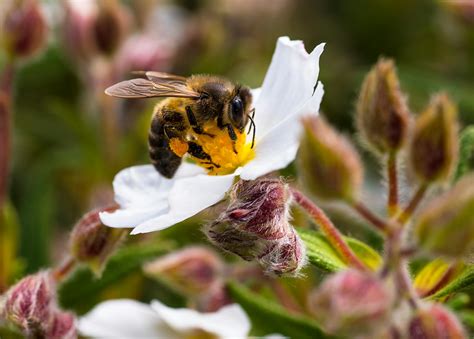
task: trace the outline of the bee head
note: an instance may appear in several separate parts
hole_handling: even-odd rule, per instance
[[[242,132],[248,122],[249,118],[249,114],[252,97],[249,88],[237,86],[235,91],[235,95],[231,98],[228,109],[229,118],[233,126]]]

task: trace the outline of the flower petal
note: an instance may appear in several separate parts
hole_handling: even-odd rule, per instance
[[[132,232],[132,234],[144,233],[161,230],[171,226],[192,216],[223,199],[233,182],[235,174],[219,176],[211,176],[204,174],[176,179],[172,188],[169,193],[168,202],[170,207],[168,211],[163,214],[139,224]]]
[[[264,136],[273,126],[287,117],[295,113],[301,108],[301,104],[310,99],[313,93],[319,73],[319,59],[324,48],[324,44],[319,44],[309,55],[306,51],[301,41],[292,41],[287,37],[279,37],[277,44],[271,63],[264,80],[258,100],[255,103],[256,112],[255,119],[257,130],[257,140]]]
[[[78,323],[79,332],[83,335],[98,338],[181,338],[177,333],[170,328],[150,306],[133,300],[122,299],[116,300],[106,301],[98,305],[91,311],[81,318]]]
[[[255,158],[253,159],[243,167],[240,177],[245,180],[253,180],[265,174],[285,167],[294,160],[299,146],[302,129],[301,117],[308,114],[318,114],[321,100],[324,93],[322,82],[319,82],[313,96],[303,104],[296,114],[292,115],[281,121],[266,134],[257,144]]]
[[[226,305],[216,312],[210,313],[200,313],[194,310],[188,309],[176,309],[170,308],[158,301],[153,301],[151,306],[159,315],[167,325],[179,332],[184,333],[189,332],[193,330],[200,329],[216,335],[220,338],[231,338],[235,339],[242,338],[246,338],[250,330],[250,322],[247,316],[239,304]]]

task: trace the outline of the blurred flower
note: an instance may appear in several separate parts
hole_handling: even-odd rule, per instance
[[[392,291],[381,281],[376,277],[368,273],[353,270],[349,270],[334,274],[325,280],[319,288],[310,298],[310,306],[316,318],[325,331],[331,334],[342,335],[349,335],[353,337],[360,335],[369,335],[374,333],[387,326],[394,298]]]
[[[407,336],[407,338],[413,339],[438,338],[461,339],[468,338],[462,326],[456,316],[449,311],[443,306],[439,304],[426,304],[421,307],[410,321]]]
[[[45,337],[49,339],[73,339],[77,338],[76,322],[75,316],[71,313],[67,312],[61,312],[57,311],[53,316],[51,322],[47,331]]]
[[[375,150],[383,154],[396,151],[400,149],[404,143],[407,137],[409,118],[409,113],[405,98],[400,90],[398,77],[395,68],[393,60],[387,59],[380,59],[367,75],[362,85],[357,105],[357,125],[359,130],[367,143]]]
[[[432,98],[428,106],[422,114],[417,118],[409,147],[409,154],[408,161],[413,171],[422,182],[444,181],[449,177],[456,163],[458,151],[458,140],[457,109],[450,99],[446,94],[438,94]]]
[[[73,258],[80,262],[85,263],[93,270],[96,275],[100,275],[104,266],[111,254],[115,251],[126,234],[123,230],[110,228],[103,225],[99,217],[99,212],[105,209],[99,209],[87,213],[76,223],[70,237],[70,252]],[[106,210],[113,211],[115,207]]]
[[[453,188],[436,199],[427,204],[419,214],[414,223],[414,231],[420,245],[425,250],[433,254],[456,258],[472,254],[474,247],[474,174],[470,174],[459,180]]]
[[[126,33],[128,22],[128,13],[126,8],[118,1],[111,0],[107,1],[98,1],[98,12],[94,22],[93,33],[95,44],[99,52],[105,55],[112,55],[118,48],[124,39]]]
[[[247,316],[240,306],[236,304],[226,306],[213,313],[200,313],[191,309],[174,309],[167,306],[158,301],[152,301],[151,306],[132,300],[123,299],[106,301],[98,305],[91,311],[80,319],[78,326],[80,333],[85,336],[100,337],[156,338],[178,339],[195,337],[204,338],[246,338],[250,330],[250,322]]]
[[[206,226],[205,232],[209,239],[218,247],[238,255],[248,261],[257,260],[264,269],[267,274],[297,274],[306,261],[305,248],[301,240],[289,222],[289,209],[290,195],[287,185],[280,180],[263,178],[252,181],[240,181],[232,188],[230,196],[230,202],[226,210],[213,222]]]
[[[173,288],[177,288],[182,292],[189,295],[197,295],[209,292],[217,283],[218,285],[223,275],[224,264],[213,250],[204,247],[190,247],[180,250],[159,258],[149,263],[144,266],[144,271],[146,275],[167,281]]]
[[[347,139],[340,135],[320,117],[308,117],[303,120],[305,132],[303,136],[299,157],[299,171],[303,185],[307,190],[322,199],[339,199],[349,201],[355,200],[362,183],[363,175],[363,168],[358,154],[354,148]]]
[[[295,158],[302,128],[300,121],[301,117],[308,114],[317,114],[324,90],[320,81],[315,84],[319,71],[319,58],[323,50],[323,43],[315,48],[311,54],[306,53],[302,41],[292,41],[286,37],[281,37],[278,41],[275,53],[261,89],[253,91],[256,112],[255,121],[257,127],[254,151],[255,156],[236,166],[230,174],[213,176],[207,174],[203,168],[184,161],[172,180],[164,178],[150,165],[132,167],[124,170],[117,175],[114,181],[116,200],[122,208],[113,213],[102,213],[101,218],[104,224],[114,227],[135,227],[131,234],[151,232],[169,227],[192,216],[223,199],[237,175],[246,180],[252,180],[270,172],[286,167]]]
[[[10,6],[5,8],[4,16],[1,25],[3,26],[0,30],[3,36],[1,37],[8,53],[14,57],[28,57],[38,52],[43,47],[46,42],[47,34],[47,26],[46,21],[39,4],[37,0],[21,0],[19,1],[10,1]]]

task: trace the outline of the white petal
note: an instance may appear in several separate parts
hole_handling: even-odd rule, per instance
[[[240,175],[241,178],[247,180],[253,180],[265,174],[285,167],[294,160],[299,146],[302,128],[301,120],[302,116],[309,114],[318,114],[319,110],[319,106],[324,92],[322,84],[318,81],[318,85],[313,96],[303,104],[302,108],[294,115],[286,118],[269,131],[256,145],[255,158],[244,166]]]
[[[200,329],[216,335],[220,338],[231,338],[235,339],[242,338],[246,338],[250,330],[250,322],[247,316],[241,307],[237,304],[228,305],[223,307],[218,311],[213,313],[200,313],[194,310],[188,309],[176,309],[170,308],[157,301],[153,301],[151,306],[160,316],[167,325],[179,332],[184,334],[196,329]]]
[[[169,211],[155,218],[145,221],[136,227],[132,232],[132,234],[144,233],[161,230],[171,226],[192,216],[222,200],[232,184],[235,176],[234,174],[219,176],[211,176],[204,174],[200,175],[176,179],[168,197],[169,207]]]
[[[271,64],[265,77],[259,97],[255,104],[256,111],[255,120],[257,128],[257,140],[264,136],[273,126],[287,117],[295,113],[300,109],[302,104],[311,98],[316,84],[319,73],[319,59],[324,48],[324,44],[319,44],[309,55],[306,51],[301,41],[292,41],[287,37],[282,37],[278,39],[276,49],[273,56]]]
[[[78,321],[78,328],[81,335],[97,338],[154,338],[158,337],[167,338],[179,338],[179,336],[166,325],[158,314],[148,305],[131,300],[123,299],[121,300],[113,300],[104,302],[98,305]]]

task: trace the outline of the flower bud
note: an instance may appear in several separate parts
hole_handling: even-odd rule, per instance
[[[146,275],[160,279],[170,283],[170,285],[178,289],[184,294],[195,295],[208,292],[220,279],[223,272],[224,267],[223,263],[213,250],[203,247],[190,247],[159,258],[149,263],[144,266],[144,271]]]
[[[386,328],[393,302],[393,292],[381,281],[374,276],[368,273],[354,270],[347,270],[335,274],[326,279],[319,288],[310,298],[310,307],[316,318],[324,330],[331,334],[344,336],[349,335],[353,337],[360,335],[369,335],[380,331],[381,329]]]
[[[419,309],[409,323],[408,334],[408,338],[413,339],[438,338],[460,339],[467,338],[467,336],[462,326],[456,316],[439,304],[428,304]]]
[[[39,51],[46,41],[47,35],[47,25],[37,0],[22,0],[11,2],[11,7],[6,9],[3,25],[3,38],[5,47],[9,54],[14,57],[28,57]]]
[[[409,113],[405,98],[400,90],[398,77],[395,68],[393,60],[387,59],[380,59],[367,75],[362,85],[357,104],[357,125],[358,129],[368,145],[378,152],[384,154],[399,150],[403,145],[407,137],[409,121]]]
[[[456,258],[470,254],[474,249],[474,173],[464,177],[450,190],[429,203],[420,213],[414,223],[415,227],[414,229],[419,245],[425,250],[433,254]]]
[[[339,199],[350,201],[355,199],[361,185],[363,176],[363,171],[358,154],[346,138],[340,135],[320,117],[309,117],[304,119],[303,123],[305,131],[300,147],[299,160],[299,170],[303,186],[316,196],[323,199]]]
[[[46,338],[51,339],[73,339],[77,338],[76,323],[75,318],[73,314],[68,312],[59,312],[59,311],[54,314],[46,332]]]
[[[422,182],[429,182],[442,181],[447,180],[455,165],[458,153],[457,118],[457,109],[446,94],[438,94],[432,98],[431,102],[422,114],[417,118],[409,148],[409,163],[413,171]]]
[[[44,333],[44,326],[50,322],[55,295],[55,290],[51,276],[48,271],[44,271],[28,276],[24,278],[8,290],[5,298],[3,310],[3,316],[27,335],[39,335]]]
[[[99,276],[109,257],[117,248],[127,232],[127,229],[111,228],[103,225],[99,217],[99,213],[105,210],[94,210],[84,215],[74,227],[70,237],[70,250],[71,254],[77,261],[85,263]],[[106,209],[106,211],[112,211],[116,207]]]
[[[233,187],[230,197],[230,202],[227,208],[214,222],[207,225],[205,232],[208,237],[216,246],[233,253],[248,261],[256,260],[261,264],[267,274],[296,274],[305,262],[304,247],[300,239],[289,223],[289,206],[290,194],[287,185],[278,179],[263,178],[255,181],[240,181]]]
[[[126,10],[121,4],[116,1],[111,0],[109,1],[105,1],[99,2],[99,10],[95,22],[93,33],[95,44],[99,52],[106,55],[112,55],[118,48],[122,42],[126,34],[127,25],[128,18]]]

